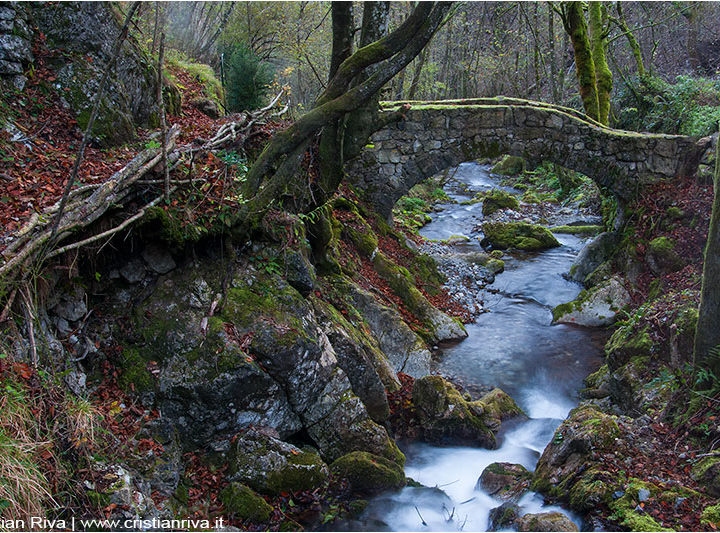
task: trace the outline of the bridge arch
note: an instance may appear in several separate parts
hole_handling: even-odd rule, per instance
[[[403,120],[391,123],[374,134],[360,156],[350,163],[347,170],[350,180],[366,193],[368,199],[382,215],[389,217],[394,203],[413,186],[443,170],[468,161],[505,154],[520,156],[532,163],[549,161],[582,173],[593,179],[602,189],[615,195],[623,202],[631,200],[643,186],[663,179],[693,175],[708,144],[693,137],[630,132],[608,128],[571,109],[533,101],[500,97],[469,100],[389,102],[383,104],[383,112],[397,112],[405,103],[410,105]]]

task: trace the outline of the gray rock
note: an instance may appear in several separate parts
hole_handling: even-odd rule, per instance
[[[69,322],[73,322],[79,320],[85,316],[88,312],[84,297],[84,294],[76,294],[74,295],[66,295],[62,297],[59,303],[52,308],[52,312],[59,317],[68,321]]]
[[[24,63],[29,63],[33,61],[33,57],[29,41],[18,36],[7,34],[0,34],[0,59],[13,62]]]
[[[144,248],[141,254],[147,265],[150,269],[159,274],[164,274],[176,268],[176,264],[169,252],[165,249],[154,244],[150,244]]]
[[[146,269],[143,263],[140,259],[136,258],[130,261],[120,268],[120,274],[128,283],[138,283],[145,277]]]
[[[562,513],[554,512],[547,513],[527,514],[517,519],[515,523],[518,531],[523,532],[533,531],[536,532],[574,532],[579,531],[578,526]]]
[[[582,284],[588,276],[610,257],[614,250],[618,240],[617,233],[606,232],[599,235],[585,246],[578,255],[571,266],[569,274],[569,278]]]
[[[215,102],[209,98],[200,97],[192,100],[190,104],[204,114],[214,119],[220,118],[221,114],[216,102]]]
[[[421,377],[430,373],[430,366],[431,354],[422,340],[407,325],[395,310],[381,304],[369,293],[352,284],[348,284],[347,289],[353,305],[363,317],[378,342],[381,349],[396,372],[403,372],[414,377]]]
[[[554,322],[593,327],[607,326],[615,322],[619,313],[623,307],[631,303],[630,295],[624,286],[621,279],[615,276],[591,289],[577,301],[556,307],[553,311]]]
[[[276,496],[282,492],[291,492],[318,488],[328,479],[329,470],[316,451],[308,448],[302,450],[294,446],[267,435],[256,429],[250,429],[233,442],[229,454],[229,481],[243,483],[259,492]]]
[[[65,375],[63,379],[65,383],[68,387],[74,394],[79,396],[83,395],[86,391],[86,381],[87,377],[85,373],[77,370],[72,370]]]

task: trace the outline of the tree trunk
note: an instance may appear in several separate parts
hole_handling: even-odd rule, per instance
[[[597,81],[595,67],[593,60],[586,22],[582,7],[582,3],[578,1],[570,1],[563,5],[565,27],[571,41],[574,53],[576,70],[580,94],[586,114],[591,118],[599,121],[599,104],[597,90]]]
[[[549,2],[548,7],[548,35],[549,51],[550,73],[550,79],[551,101],[555,104],[559,103],[558,80],[558,71],[555,39],[554,18],[555,14],[553,9],[552,2]]]
[[[618,25],[623,32],[628,42],[628,44],[632,52],[636,64],[638,76],[642,79],[646,74],[641,47],[625,20],[621,2],[617,2]]]
[[[710,370],[716,377],[720,377],[720,354],[717,349],[720,345],[720,157],[720,136],[716,145],[716,162],[714,178],[714,199],[704,258],[701,297],[698,320],[694,342],[694,360],[696,371]],[[701,386],[708,385],[710,380],[702,378]]]
[[[591,1],[589,4],[589,20],[592,58],[596,74],[596,89],[598,100],[598,115],[597,120],[606,126],[609,122],[610,96],[612,89],[612,74],[608,66],[606,56],[605,45],[607,38],[605,31],[607,19],[606,7],[603,2],[597,1]]]
[[[408,100],[412,100],[415,99],[419,85],[421,75],[422,71],[428,51],[425,47],[418,57],[416,61],[416,66],[413,75],[412,81],[409,89],[408,96]]]

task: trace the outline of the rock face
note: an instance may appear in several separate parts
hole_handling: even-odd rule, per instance
[[[560,305],[553,309],[553,320],[558,323],[564,323],[592,327],[606,326],[615,322],[619,313],[623,307],[631,303],[630,295],[619,277],[612,277],[587,291],[583,292],[577,300]]]
[[[123,16],[108,4],[88,2],[84,3],[36,3],[27,6],[34,22],[47,37],[48,47],[66,50],[61,62],[54,66],[60,91],[77,116],[79,126],[84,129],[88,122],[94,98],[103,69],[111,57],[116,38],[119,34]],[[109,79],[93,130],[97,142],[106,145],[120,144],[134,138],[136,126],[156,126],[159,118],[156,100],[157,73],[150,60],[133,40],[128,38],[123,44],[121,53]],[[172,113],[177,113],[175,109],[167,109]]]
[[[672,179],[678,175],[694,176],[701,155],[706,151],[710,143],[700,143],[689,137],[620,132],[589,121],[583,115],[542,103],[502,97],[477,99],[469,101],[413,103],[412,108],[403,112],[405,120],[393,122],[373,135],[363,153],[353,161],[348,170],[349,177],[364,192],[375,209],[385,217],[389,216],[395,203],[415,185],[440,172],[464,162],[507,154],[523,157],[531,165],[547,160],[585,174],[623,200],[630,200],[643,185],[665,178]],[[386,112],[396,111],[402,103],[387,103]]]
[[[312,489],[322,485],[329,477],[329,470],[316,451],[309,449],[301,449],[252,429],[243,434],[232,443],[229,455],[229,480],[242,483],[259,492],[276,496],[282,492],[292,492]]]
[[[25,6],[17,2],[0,2],[0,79],[16,90],[22,90],[27,80],[24,74],[27,67],[34,59],[32,52],[31,33]]]
[[[551,232],[546,228],[542,226],[518,222],[503,223],[497,222],[483,223],[482,227],[485,237],[481,242],[481,246],[491,246],[494,248],[504,250],[504,249],[513,248],[530,251],[537,251],[560,246],[560,244]]]
[[[497,445],[493,431],[498,429],[502,420],[515,416],[523,415],[521,411],[510,397],[497,389],[477,401],[468,401],[448,382],[439,376],[426,376],[415,381],[413,388],[413,402],[416,408],[423,440],[436,444],[453,445],[474,445],[494,449]]]
[[[164,420],[188,442],[199,444],[228,433],[233,434],[250,425],[272,427],[283,439],[303,428],[329,461],[355,450],[366,450],[402,463],[404,459],[383,428],[373,422],[361,400],[356,396],[328,337],[320,326],[310,303],[283,279],[271,273],[253,270],[252,266],[231,280],[225,301],[220,301],[223,266],[212,262],[184,271],[175,270],[159,279],[155,292],[134,310],[136,336],[129,339],[123,356],[121,382],[161,408]],[[212,311],[220,305],[223,310],[213,316]]]

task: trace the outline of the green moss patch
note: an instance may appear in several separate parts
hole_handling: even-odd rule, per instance
[[[263,523],[268,521],[273,509],[265,500],[245,485],[237,483],[230,483],[218,496],[228,512],[234,514],[237,518],[246,519],[255,522]]]
[[[353,490],[362,493],[373,493],[391,489],[399,489],[405,485],[405,477],[402,468],[396,463],[384,457],[361,451],[355,451],[341,457],[332,463],[331,469],[334,474],[348,480]]]
[[[495,248],[502,249],[507,249],[512,248],[530,251],[537,251],[560,246],[560,244],[548,229],[542,226],[518,222],[504,223],[495,223],[489,222],[482,225],[482,227],[485,237],[481,242],[482,246],[490,245]]]

